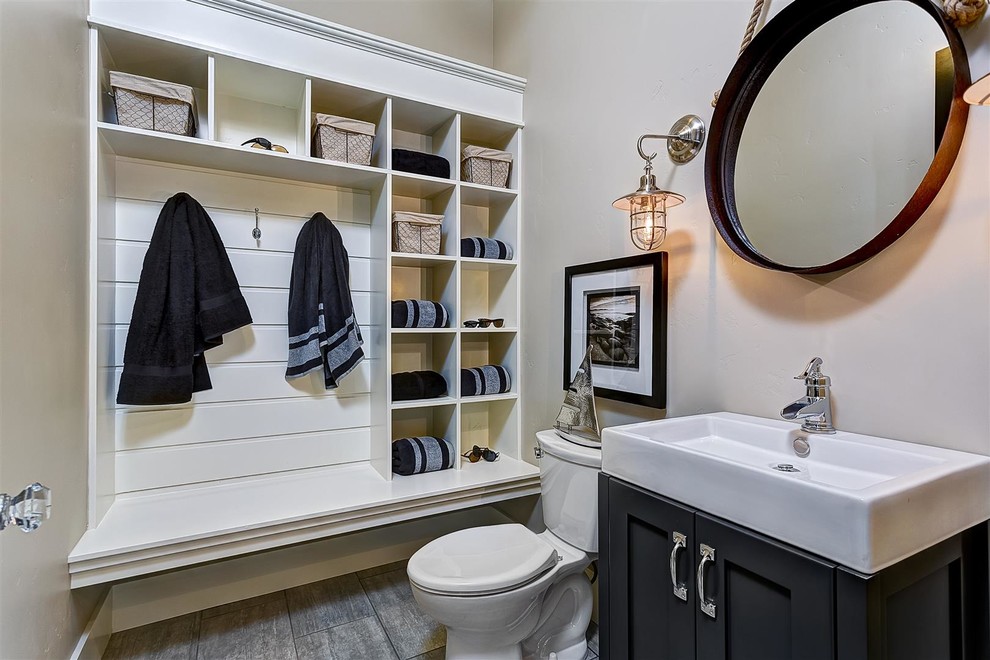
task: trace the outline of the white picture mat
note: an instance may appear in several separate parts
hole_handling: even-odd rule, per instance
[[[592,377],[594,386],[638,394],[652,395],[652,369],[646,369],[654,364],[654,359],[652,339],[654,335],[654,298],[653,265],[647,265],[635,268],[605,271],[572,276],[571,284],[570,364],[572,371],[572,377],[581,363],[587,350],[586,331],[588,323],[585,293],[611,289],[640,288],[640,327],[639,332],[640,350],[639,369],[617,368],[599,364],[592,364]]]

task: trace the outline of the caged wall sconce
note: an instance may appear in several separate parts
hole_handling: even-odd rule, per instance
[[[641,250],[648,251],[656,249],[666,237],[666,219],[667,209],[685,202],[685,196],[658,188],[653,170],[653,160],[658,154],[647,155],[641,146],[646,139],[666,139],[669,158],[676,164],[687,163],[699,153],[704,143],[705,125],[697,115],[686,115],[677,121],[670,130],[670,134],[647,134],[640,137],[637,143],[637,150],[646,163],[639,187],[636,191],[613,201],[613,208],[629,212],[630,237],[634,245]]]

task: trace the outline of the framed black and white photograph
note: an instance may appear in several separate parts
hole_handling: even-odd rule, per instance
[[[567,389],[587,350],[591,350],[592,376],[596,396],[657,408],[666,407],[666,295],[667,252],[658,252],[565,268],[565,303],[563,388]]]
[[[616,368],[639,369],[640,293],[639,288],[628,288],[585,292],[586,312],[585,317],[587,325],[586,332],[591,349],[592,365],[604,365]]]

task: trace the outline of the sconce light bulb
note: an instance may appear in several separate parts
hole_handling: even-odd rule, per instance
[[[639,250],[650,251],[659,247],[665,239],[666,233],[666,210],[664,200],[651,196],[646,196],[634,201],[630,209],[630,236],[633,243]]]
[[[629,213],[630,239],[637,248],[644,251],[656,250],[663,242],[666,236],[666,217],[668,208],[683,203],[686,199],[681,195],[658,187],[652,169],[652,157],[642,152],[641,144],[637,147],[645,161],[644,174],[640,178],[640,184],[637,190],[614,201],[612,207]]]

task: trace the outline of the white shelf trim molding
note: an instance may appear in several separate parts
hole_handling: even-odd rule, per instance
[[[370,34],[257,0],[157,0],[153,2],[134,2],[130,0],[91,0],[89,22],[92,27],[131,32],[181,45],[217,56],[231,57],[303,75],[501,121],[522,124],[522,98],[526,79]]]
[[[68,557],[72,589],[105,583],[332,536],[540,493],[539,469],[523,461],[505,458],[494,463],[482,463],[459,470],[448,470],[385,481],[366,463],[301,471],[291,476],[279,475],[178,490],[164,494],[119,497],[99,527],[87,531]],[[285,507],[285,493],[292,493],[293,507]]]
[[[218,9],[248,18],[380,55],[514,91],[521,92],[525,89],[526,80],[516,76],[395,41],[298,12],[260,0],[189,0],[194,3]]]

